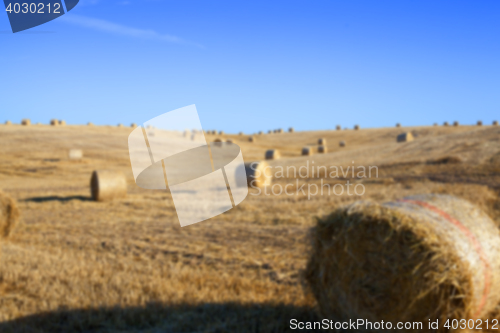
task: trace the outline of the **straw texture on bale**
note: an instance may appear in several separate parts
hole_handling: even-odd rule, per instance
[[[354,128],[354,130],[359,130],[360,128],[360,126],[359,125],[355,125]]]
[[[303,147],[301,153],[303,156],[307,156],[312,155],[312,149],[309,148],[311,147]]]
[[[341,125],[337,125],[336,128],[336,130],[341,130]]]
[[[124,175],[120,172],[109,170],[97,170],[93,171],[90,182],[91,192],[92,199],[96,201],[110,201],[117,198],[121,198],[126,197],[127,191],[127,183]]]
[[[66,121],[64,120],[59,120],[59,125],[66,125]]]
[[[274,149],[269,149],[271,150],[267,150],[265,154],[265,158],[266,160],[270,160],[279,159],[281,156],[279,151]]]
[[[318,141],[318,145],[326,145],[326,139],[324,138],[319,138]]]
[[[477,126],[482,126],[483,124],[484,123],[480,120],[478,121],[477,122]]]
[[[56,119],[51,119],[50,124],[50,125],[55,126],[59,125],[59,121]]]
[[[306,269],[305,277],[317,300],[323,316],[341,321],[363,319],[371,321],[422,321],[424,331],[430,331],[425,323],[439,319],[441,333],[446,329],[440,324],[449,319],[487,318],[500,301],[500,235],[497,227],[485,213],[467,201],[446,195],[430,195],[413,196],[399,201],[382,204],[360,201],[338,209],[330,215],[319,220],[313,234],[313,250]]]
[[[83,157],[83,151],[79,149],[70,149],[68,155],[69,159],[76,160],[82,159]]]
[[[339,144],[340,147],[345,147],[346,146],[346,142],[344,141],[340,141]]]
[[[27,126],[31,125],[31,123],[30,119],[22,119],[21,124],[25,126]]]
[[[410,132],[405,132],[407,133],[402,133],[397,136],[397,142],[406,142],[413,141],[414,139],[414,137],[412,133]]]
[[[12,125],[12,122],[10,120],[6,120],[8,121],[5,121],[5,125]]]
[[[263,161],[255,162],[245,163],[245,167],[247,178],[248,186],[253,187],[263,187],[271,185],[272,179],[271,169],[267,163]]]
[[[19,219],[19,210],[16,201],[6,194],[0,191],[0,238],[8,238],[11,234],[15,227]]]
[[[327,146],[321,145],[318,148],[318,153],[327,153],[328,149],[327,150]]]

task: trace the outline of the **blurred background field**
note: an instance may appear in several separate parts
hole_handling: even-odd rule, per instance
[[[360,183],[366,187],[363,197],[351,195],[267,195],[251,188],[248,198],[234,209],[212,219],[183,228],[179,226],[171,196],[167,191],[144,190],[135,185],[128,156],[127,138],[131,128],[111,126],[0,125],[0,188],[16,200],[23,216],[11,238],[0,243],[0,332],[287,332],[292,317],[302,321],[317,320],[316,303],[303,281],[302,275],[310,250],[309,233],[318,218],[340,206],[361,199],[385,202],[413,194],[444,193],[455,195],[473,202],[500,224],[500,126],[440,126],[336,130],[253,135],[254,141],[250,143],[246,134],[207,135],[207,141],[230,140],[242,147],[245,162],[263,160],[267,149],[278,149],[283,158],[267,162],[273,167],[302,166],[377,166],[378,177],[359,179],[348,177],[322,180],[330,184]],[[110,169],[123,172],[127,176],[128,197],[108,202],[91,201],[89,185],[90,175],[95,169]],[[294,179],[285,177],[273,180],[273,184],[320,184],[321,178]],[[410,142],[396,142],[396,135],[410,131],[416,139]],[[82,149],[83,159],[68,160],[69,149]],[[323,154],[317,152],[319,138],[325,138],[328,152]],[[310,156],[300,156],[303,146],[309,146],[314,153]],[[345,147],[339,147],[339,141],[345,141]]]

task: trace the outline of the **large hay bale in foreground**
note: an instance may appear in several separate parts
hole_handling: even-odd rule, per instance
[[[274,149],[268,149],[265,154],[265,158],[266,160],[270,160],[279,159],[281,156],[279,151]]]
[[[109,170],[97,170],[93,171],[90,182],[91,191],[92,199],[96,201],[108,201],[112,200],[116,198],[122,198],[126,196],[127,192],[127,183],[124,175],[120,172]]]
[[[406,142],[413,141],[414,139],[414,137],[412,133],[410,132],[404,132],[406,133],[402,133],[397,136],[397,142]]]
[[[8,238],[11,234],[18,222],[19,218],[19,210],[17,206],[17,202],[9,196],[1,191],[0,192],[0,238]]]
[[[26,126],[32,125],[31,124],[31,120],[29,119],[22,119],[21,124],[21,125]]]
[[[337,210],[317,223],[313,236],[313,250],[306,269],[306,279],[318,302],[323,316],[341,321],[363,319],[371,321],[389,321],[393,323],[405,321],[418,321],[423,323],[423,331],[428,331],[428,320],[440,320],[440,331],[448,331],[441,325],[448,319],[487,318],[500,302],[500,235],[497,227],[485,213],[467,201],[446,195],[418,195],[394,202],[382,204],[360,201]]]
[[[245,167],[247,178],[248,186],[255,188],[256,187],[263,187],[271,185],[272,179],[271,169],[267,163],[263,161],[255,162],[245,163]]]

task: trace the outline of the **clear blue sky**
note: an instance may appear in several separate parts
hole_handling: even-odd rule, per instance
[[[0,122],[8,119],[17,122],[26,117],[45,124],[52,118],[65,119],[68,123],[125,124],[133,122],[141,123],[162,113],[195,103],[204,128],[236,132],[242,130],[249,132],[292,126],[299,130],[332,129],[337,123],[347,128],[359,123],[363,127],[395,126],[396,121],[408,126],[457,121],[473,124],[480,119],[487,123],[500,118],[500,1],[367,1],[243,1],[81,0],[79,5],[63,17],[24,32],[12,34],[6,13],[0,15]]]

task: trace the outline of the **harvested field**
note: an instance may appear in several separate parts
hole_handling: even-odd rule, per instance
[[[449,194],[470,201],[489,215],[498,226],[500,222],[500,128],[496,126],[466,126],[404,127],[416,137],[415,141],[398,144],[395,139],[402,129],[396,127],[342,131],[289,132],[278,135],[262,135],[254,143],[241,139],[238,134],[225,134],[223,138],[235,141],[241,148],[245,162],[262,161],[268,149],[280,150],[281,159],[267,161],[274,175],[272,187],[253,189],[242,203],[230,211],[206,221],[180,228],[170,192],[142,189],[135,185],[128,155],[127,138],[132,129],[128,127],[80,126],[0,126],[0,184],[0,188],[16,201],[22,217],[9,239],[0,240],[0,332],[289,332],[289,320],[310,321],[321,319],[313,293],[304,286],[303,274],[311,251],[309,235],[318,217],[326,216],[339,207],[362,199],[381,203],[416,194]],[[90,195],[89,181],[93,170],[114,170],[126,176],[128,196],[107,202],[94,202]],[[348,181],[352,184],[362,184],[365,189],[364,195],[309,195],[296,190],[324,184],[345,186]],[[319,136],[332,144],[345,140],[346,147],[330,146],[327,153],[301,157],[302,146],[316,145]],[[377,166],[371,177],[358,177],[345,169],[355,166]],[[80,149],[85,152],[85,159],[68,160],[68,149]],[[310,171],[308,177],[286,173],[286,167]],[[344,167],[339,177],[327,177],[331,166]],[[272,189],[287,186],[294,195],[272,194]]]

